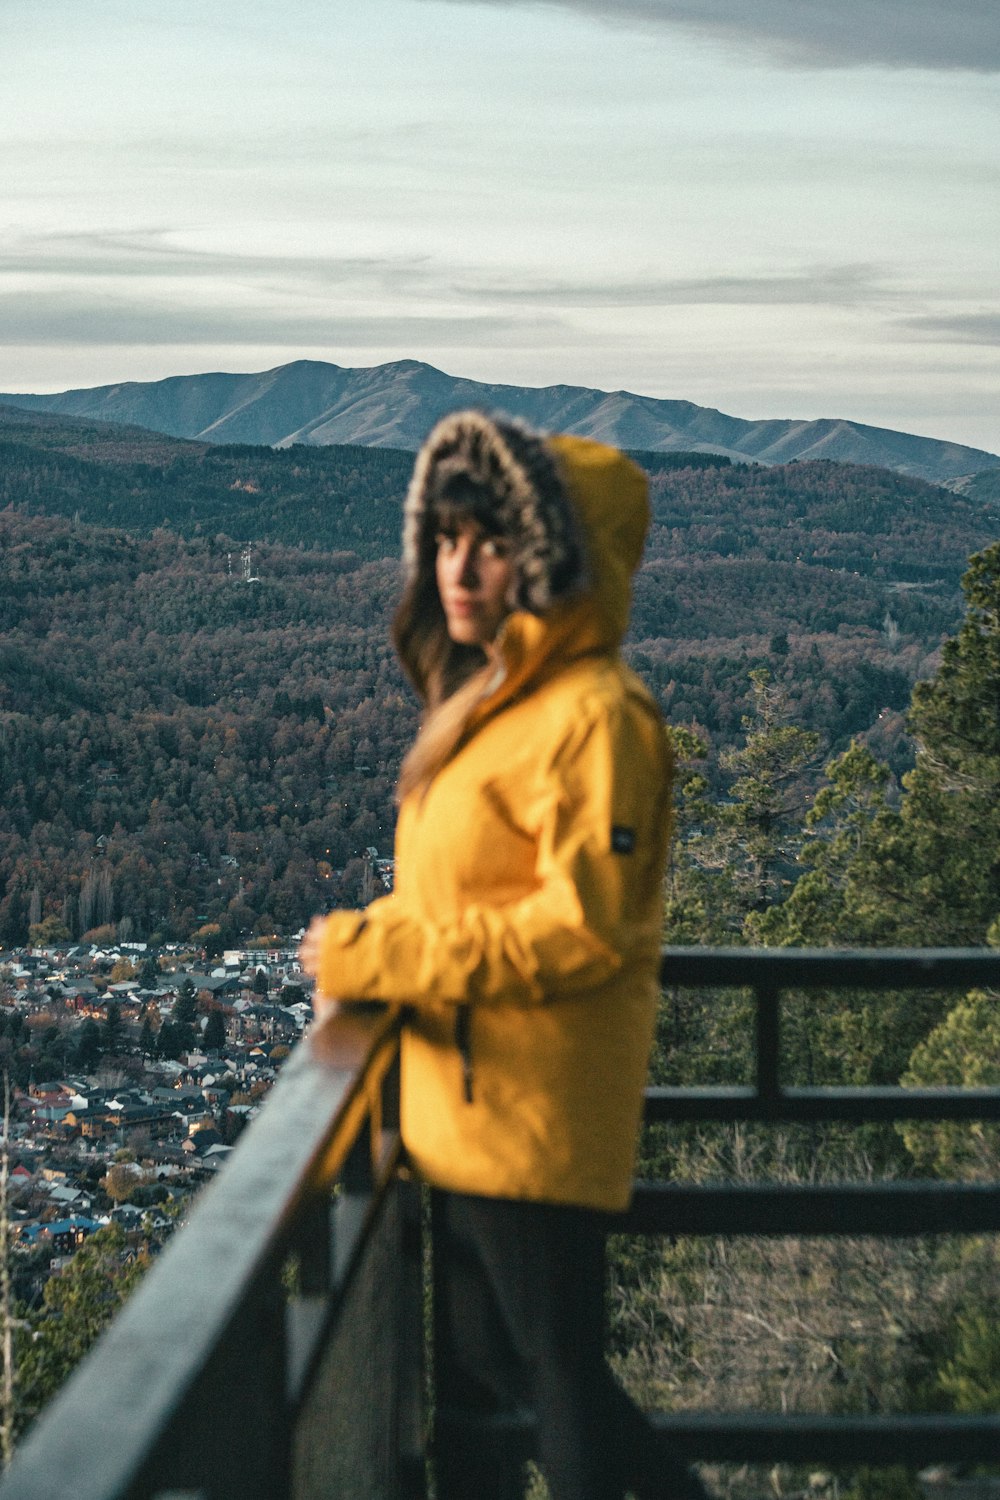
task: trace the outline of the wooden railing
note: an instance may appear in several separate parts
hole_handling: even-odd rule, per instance
[[[425,1492],[423,1375],[424,1291],[419,1193],[398,1169],[398,1018],[386,1011],[351,1008],[316,1030],[290,1058],[265,1108],[135,1295],[23,1444],[0,1487],[0,1500],[285,1500],[344,1496],[418,1500]],[[781,998],[786,991],[1000,988],[1000,953],[976,950],[875,952],[666,949],[662,975],[668,987],[748,987],[755,993],[756,1077],[747,1087],[651,1089],[646,1103],[649,1121],[1000,1120],[1000,1089],[790,1088],[781,1083]],[[934,1232],[991,1233],[1000,1229],[1000,1184],[902,1183],[781,1186],[638,1182],[632,1208],[615,1227],[642,1234],[905,1235]],[[678,1453],[693,1459],[832,1464],[995,1461],[1000,1451],[1000,1417],[913,1416],[879,1417],[780,1416],[742,1412],[658,1416]],[[534,1446],[530,1422],[462,1425],[461,1415],[440,1413],[438,1440],[490,1442],[508,1455],[511,1474]]]

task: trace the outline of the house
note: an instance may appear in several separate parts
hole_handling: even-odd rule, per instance
[[[89,1015],[94,1014],[94,1007],[100,993],[92,980],[79,978],[66,987],[67,991],[64,997],[64,1006],[78,1014]]]
[[[203,1165],[216,1169],[221,1166],[235,1147],[219,1142],[209,1147],[202,1157]]]
[[[203,1127],[194,1135],[190,1135],[182,1144],[181,1148],[188,1160],[192,1162],[200,1162],[212,1145],[221,1144],[221,1137],[209,1127]],[[198,1139],[200,1135],[206,1135],[205,1143],[199,1143]]]
[[[57,1254],[72,1254],[93,1232],[102,1227],[102,1222],[80,1215],[72,1216],[47,1223],[26,1224],[20,1227],[19,1242],[33,1247],[50,1241]]]
[[[58,1080],[48,1080],[39,1082],[31,1081],[28,1086],[28,1096],[33,1100],[39,1100],[48,1105],[61,1101],[64,1093],[64,1085]]]
[[[127,1230],[140,1228],[141,1226],[145,1210],[135,1205],[126,1203],[118,1205],[111,1210],[110,1217],[112,1222],[119,1224]]]
[[[103,1139],[111,1135],[123,1141],[126,1132],[138,1129],[147,1130],[152,1137],[168,1135],[176,1129],[174,1111],[154,1105],[136,1104],[115,1100],[98,1109],[76,1116],[76,1122],[80,1136],[86,1139]]]
[[[72,1215],[68,1218],[54,1221],[45,1227],[56,1250],[61,1253],[70,1253],[81,1245],[90,1234],[102,1227],[101,1222],[82,1215]]]
[[[69,1209],[75,1211],[81,1209],[89,1209],[91,1201],[88,1195],[85,1195],[81,1189],[73,1187],[67,1184],[54,1184],[49,1190],[49,1199],[64,1209]]]
[[[282,1041],[288,1043],[297,1038],[299,1030],[298,1017],[283,1006],[252,1003],[243,1008],[236,1018],[235,1027],[237,1039],[257,1041],[265,1038],[271,1042]]]

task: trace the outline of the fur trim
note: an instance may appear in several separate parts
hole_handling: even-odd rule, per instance
[[[432,563],[434,552],[432,497],[451,476],[461,474],[495,494],[498,526],[512,541],[518,582],[516,606],[540,615],[558,598],[583,582],[584,554],[573,508],[562,482],[555,458],[540,436],[518,422],[470,409],[446,417],[435,426],[418,454],[404,507],[403,558],[407,577],[411,579]]]

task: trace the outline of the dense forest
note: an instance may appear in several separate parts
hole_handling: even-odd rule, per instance
[[[397,531],[412,456],[386,449],[208,447],[142,431],[0,410],[0,862],[0,943],[23,942],[42,919],[75,937],[113,921],[138,937],[176,938],[217,927],[219,940],[298,928],[316,908],[359,898],[363,849],[392,846],[394,775],[416,723],[416,708],[388,646],[387,629],[398,587]],[[902,717],[914,682],[933,671],[940,642],[961,620],[959,581],[968,553],[1000,532],[995,503],[880,471],[819,462],[764,468],[704,455],[639,455],[651,474],[653,524],[626,649],[671,719],[705,742],[703,776],[715,796],[725,787],[723,757],[739,743],[754,691],[751,674],[766,669],[790,719],[816,738],[816,752],[800,773],[803,788],[814,786],[823,760],[859,734],[890,763],[894,783],[913,755]]]
[[[125,920],[135,936],[185,936],[205,922],[222,922],[226,936],[295,929],[312,911],[346,895],[333,871],[348,871],[355,852],[392,841],[392,779],[415,719],[384,634],[387,604],[396,580],[392,564],[361,564],[355,556],[262,550],[258,583],[231,576],[213,543],[185,543],[162,531],[147,540],[57,520],[0,515],[0,623],[0,943],[25,941],[31,919],[53,915],[75,936],[97,925]],[[96,911],[87,896],[99,861],[104,895]]]

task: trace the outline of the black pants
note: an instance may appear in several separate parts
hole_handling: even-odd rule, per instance
[[[703,1492],[682,1466],[667,1453],[643,1415],[610,1374],[604,1358],[604,1246],[607,1216],[589,1209],[436,1192],[433,1196],[435,1377],[438,1408],[510,1413],[526,1402],[537,1414],[538,1456],[554,1500],[620,1500],[627,1488],[640,1496],[691,1499]],[[436,1457],[440,1500],[470,1500],[504,1493],[490,1459],[474,1452],[449,1452],[442,1442]]]

